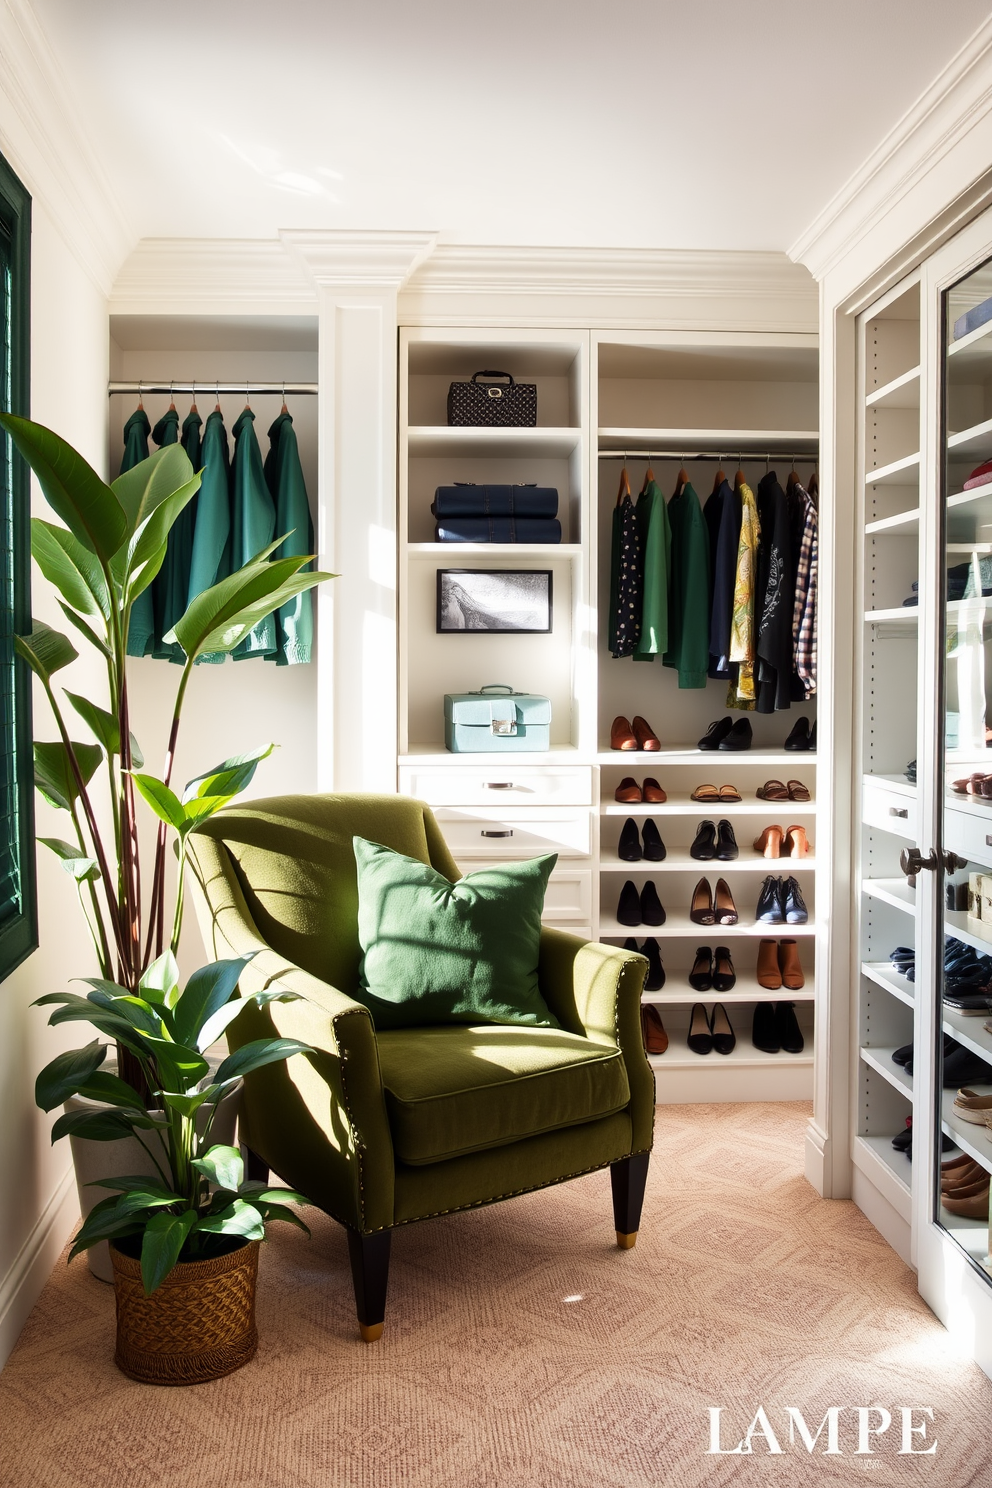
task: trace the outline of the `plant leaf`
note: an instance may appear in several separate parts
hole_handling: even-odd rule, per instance
[[[86,547],[67,529],[34,517],[31,522],[31,544],[32,554],[45,578],[56,588],[73,612],[109,620],[111,612],[111,595],[102,568],[94,553]]]
[[[139,987],[148,1003],[161,1004],[172,1009],[176,1000],[173,995],[178,987],[179,979],[179,969],[175,958],[170,949],[147,966],[140,980]]]
[[[58,435],[41,425],[14,415],[0,413],[0,425],[11,437],[15,446],[36,475],[47,500],[57,515],[82,544],[107,563],[127,537],[127,517],[117,497],[79,453]]]
[[[182,796],[184,805],[197,798],[216,796],[231,797],[239,793],[251,782],[259,762],[273,753],[275,746],[269,743],[239,756],[231,757],[212,769],[188,781]]]
[[[133,1190],[139,1190],[164,1195],[168,1192],[153,1176],[147,1174],[119,1175],[90,1181],[86,1186],[101,1187],[122,1192],[129,1192]],[[100,1204],[106,1204],[108,1200],[103,1200]]]
[[[264,1039],[249,1042],[227,1056],[213,1076],[214,1082],[218,1084],[266,1065],[284,1060],[294,1055],[315,1053],[313,1047],[293,1039]]]
[[[132,777],[140,793],[157,817],[178,831],[182,830],[186,822],[185,811],[173,791],[160,780],[150,775],[132,771]]]
[[[36,619],[32,619],[32,630],[30,636],[14,635],[14,645],[17,653],[44,683],[49,683],[52,675],[77,659],[78,653],[67,637]]]
[[[132,601],[151,583],[161,569],[167,552],[169,533],[180,513],[200,488],[201,476],[196,474],[171,494],[146,518],[135,532],[128,545],[125,575],[125,589],[127,601]],[[182,446],[166,446],[162,453]]]
[[[165,1091],[161,1092],[163,1100],[172,1109],[177,1111],[185,1117],[192,1117],[201,1106],[211,1100],[210,1090],[187,1094]]]
[[[310,1230],[306,1223],[293,1210],[282,1204],[276,1203],[265,1203],[261,1211],[265,1224],[272,1220],[278,1220],[289,1223],[299,1228],[309,1236]]]
[[[259,1180],[249,1180],[239,1185],[238,1194],[254,1203],[277,1202],[281,1203],[310,1204],[310,1198],[297,1191],[285,1188],[273,1188]]]
[[[97,1039],[82,1048],[67,1051],[57,1056],[38,1074],[35,1084],[35,1102],[46,1113],[61,1104],[92,1076],[106,1057],[106,1046]]]
[[[178,642],[187,656],[194,659],[202,653],[230,650],[262,619],[293,597],[334,575],[317,572],[300,574],[299,570],[312,559],[307,556],[268,561],[267,554],[278,544],[274,544],[235,573],[207,589],[195,598],[165,640]]]
[[[156,510],[180,488],[186,485],[193,476],[193,468],[183,447],[178,443],[162,447],[128,471],[121,474],[111,484],[111,490],[125,513],[127,538],[131,538]]]
[[[243,1236],[250,1240],[264,1240],[264,1224],[262,1216],[254,1206],[240,1199],[236,1199],[229,1207],[218,1214],[201,1219],[196,1225],[197,1231]]]
[[[179,1093],[188,1093],[209,1071],[209,1065],[196,1050],[164,1039],[148,1038],[147,1043],[157,1064],[163,1089]]]
[[[108,757],[120,754],[120,733],[118,719],[114,714],[94,704],[87,697],[69,692],[66,688],[65,693],[74,709],[90,729],[95,739],[100,743]]]
[[[60,741],[36,742],[33,747],[35,785],[44,798],[53,806],[67,811],[78,796],[78,790],[65,745]],[[84,782],[88,784],[103,759],[103,753],[98,745],[73,742],[73,748]]]
[[[88,996],[87,1001],[96,1007],[123,1018],[131,1028],[142,1034],[155,1038],[161,1038],[163,1031],[162,1019],[159,1012],[143,999],[129,993],[112,993],[95,984],[98,979],[83,979],[94,985],[94,989]]]
[[[144,763],[144,757],[134,733],[130,731],[129,735],[131,754],[131,760],[132,768],[141,769]]]
[[[222,1188],[236,1192],[244,1177],[244,1164],[239,1150],[232,1146],[218,1144],[213,1146],[202,1156],[193,1160],[192,1165],[211,1182]]]
[[[76,1256],[104,1239],[120,1239],[127,1236],[140,1233],[143,1227],[141,1222],[133,1220],[115,1220],[90,1223],[93,1219],[93,1211],[87,1219],[85,1236],[81,1227],[67,1258],[70,1263]],[[108,1223],[110,1228],[104,1228]]]
[[[236,958],[216,961],[198,969],[190,977],[174,1008],[173,1025],[177,1041],[196,1048],[202,1053],[200,1035],[204,1024],[217,1010],[229,1002],[237,987],[239,978],[248,962],[248,958]]]
[[[59,605],[68,620],[105,658],[111,659],[112,653],[110,648],[96,633],[81,616],[76,614],[67,604],[60,600]]]
[[[66,1135],[73,1135],[96,1141],[116,1141],[131,1135],[133,1128],[154,1129],[157,1124],[149,1117],[141,1113],[126,1112],[119,1109],[102,1111],[78,1111],[66,1113],[59,1117],[53,1126],[51,1139],[53,1143]]]
[[[151,1295],[157,1288],[176,1264],[186,1239],[196,1222],[197,1216],[195,1211],[191,1209],[178,1216],[167,1213],[157,1214],[146,1224],[141,1254],[141,1271],[145,1295]]]
[[[118,1077],[106,1071],[98,1070],[79,1087],[78,1094],[90,1099],[104,1102],[128,1110],[132,1110],[141,1113],[143,1109],[141,1096],[136,1090]]]
[[[124,1019],[116,1014],[105,1011],[91,1004],[85,999],[79,999],[77,1003],[58,1007],[49,1018],[50,1027],[70,1021],[86,1021],[113,1040],[122,1044],[132,1052],[144,1058],[150,1057],[152,1051],[145,1039]]]

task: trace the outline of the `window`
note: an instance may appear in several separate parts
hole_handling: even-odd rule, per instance
[[[0,978],[6,977],[37,945],[34,843],[31,690],[30,671],[14,654],[13,635],[30,629],[30,490],[28,470],[19,456],[14,455],[8,438],[0,441],[0,587],[3,601],[0,616],[0,782],[4,827],[0,840]],[[0,407],[26,417],[29,412],[30,241],[30,198],[22,184],[0,156]]]

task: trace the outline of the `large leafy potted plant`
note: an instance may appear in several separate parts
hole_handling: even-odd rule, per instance
[[[83,1143],[133,1142],[134,1172],[104,1175],[99,1186],[110,1194],[87,1213],[72,1253],[112,1239],[118,1306],[118,1363],[138,1377],[177,1382],[224,1373],[251,1357],[254,1326],[235,1328],[236,1339],[190,1350],[183,1329],[164,1319],[193,1269],[223,1292],[232,1256],[258,1243],[267,1218],[297,1218],[285,1205],[299,1196],[246,1182],[231,1141],[215,1141],[219,1110],[245,1071],[307,1050],[293,1041],[262,1040],[211,1067],[205,1052],[241,1009],[237,985],[242,962],[215,963],[194,973],[181,993],[177,957],[182,920],[185,847],[189,832],[246,787],[271,745],[225,762],[188,783],[180,799],[171,783],[184,700],[198,658],[232,650],[265,616],[331,575],[305,570],[310,557],[273,557],[285,534],[236,572],[195,597],[168,637],[184,652],[161,777],[146,773],[131,728],[126,659],[131,609],[163,565],[172,525],[196,492],[200,481],[180,445],[167,446],[108,485],[58,434],[28,420],[0,413],[0,425],[27,461],[61,524],[32,520],[32,554],[74,630],[98,655],[107,683],[101,700],[68,691],[57,697],[55,677],[79,655],[69,636],[37,621],[15,646],[43,685],[59,738],[35,744],[36,783],[43,796],[70,819],[67,838],[42,838],[74,880],[93,946],[96,972],[86,996],[58,991],[38,1001],[58,1004],[50,1022],[85,1021],[116,1044],[116,1072],[104,1068],[108,1046],[99,1039],[54,1059],[38,1078],[37,1097],[43,1109],[77,1101],[53,1126],[53,1141],[66,1134]],[[143,862],[136,815],[139,794],[159,819],[150,864]],[[177,847],[178,873],[170,936],[165,929],[169,834]],[[128,1344],[120,1331],[131,1319],[141,1321],[139,1344]],[[241,1291],[253,1301],[254,1259],[247,1259]],[[72,738],[66,702],[92,738]]]

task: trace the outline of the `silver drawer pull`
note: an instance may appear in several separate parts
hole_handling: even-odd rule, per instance
[[[905,819],[908,819],[908,809],[904,808],[889,807],[889,816]]]
[[[494,790],[505,790],[513,788],[513,782],[507,782],[483,782],[483,788]]]
[[[985,841],[987,847],[992,847],[992,835],[986,835]]]
[[[513,832],[511,829],[497,830],[492,830],[482,829],[480,835],[485,838],[508,838],[513,836]]]

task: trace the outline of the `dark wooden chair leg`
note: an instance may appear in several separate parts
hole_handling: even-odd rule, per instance
[[[610,1169],[617,1245],[623,1249],[632,1248],[636,1242],[650,1158],[650,1152],[638,1153],[612,1164]]]
[[[248,1180],[265,1182],[269,1182],[270,1172],[268,1164],[246,1144],[243,1145],[245,1168],[245,1175]]]
[[[363,1341],[370,1342],[378,1340],[383,1332],[390,1252],[391,1230],[385,1230],[365,1236],[348,1227],[347,1233],[358,1320]]]

